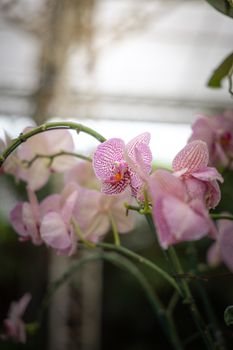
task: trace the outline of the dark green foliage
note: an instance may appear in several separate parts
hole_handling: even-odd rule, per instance
[[[233,7],[230,1],[228,0],[206,0],[207,2],[217,10],[222,13],[230,17],[233,17]]]

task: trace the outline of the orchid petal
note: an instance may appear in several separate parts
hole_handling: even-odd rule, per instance
[[[61,215],[65,223],[68,225],[69,221],[70,222],[74,209],[77,199],[78,195],[78,191],[74,191],[76,192],[71,193],[71,195],[67,198],[63,207],[61,211]],[[86,208],[85,208],[86,210],[88,209]]]
[[[181,170],[185,168],[187,168],[187,170],[186,174],[191,174],[203,169],[205,169],[208,163],[209,157],[208,149],[206,143],[200,140],[196,140],[187,144],[176,156],[173,161],[172,166],[173,170],[176,172]]]
[[[168,247],[169,246],[175,243],[176,243],[175,237],[173,237],[166,219],[166,214],[163,209],[163,198],[161,197],[156,200],[156,201],[153,207],[153,211],[152,212],[154,221],[157,231],[159,242],[161,246],[163,249],[167,249]]]
[[[144,170],[145,173],[149,173],[151,170],[152,154],[150,149],[148,145],[149,145],[150,139],[150,135],[147,131],[146,133],[141,134],[136,137],[129,142],[126,146],[126,151],[128,155],[133,161],[138,168]]]
[[[27,293],[25,294],[24,294],[22,298],[17,302],[13,302],[10,307],[8,314],[8,317],[12,319],[18,318],[22,317],[28,305],[31,300],[32,297],[31,294]]]
[[[202,181],[210,181],[217,180],[221,182],[221,184],[224,180],[222,176],[217,170],[216,168],[210,167],[206,167],[208,168],[195,172],[192,173],[192,176]]]
[[[60,211],[60,207],[61,195],[57,194],[52,194],[44,199],[40,204],[40,213],[42,219],[47,213],[48,213],[52,211],[57,212],[58,212]]]
[[[65,251],[70,248],[72,244],[70,234],[69,236],[68,228],[60,214],[55,212],[50,212],[42,219],[40,232],[41,230],[41,236],[44,242],[49,246],[55,249],[59,252]]]
[[[222,260],[221,256],[220,247],[218,242],[214,242],[210,247],[207,252],[207,261],[210,266],[214,267],[220,264]]]
[[[150,133],[146,132],[139,135],[134,138],[128,143],[127,142],[126,149],[128,154],[134,161],[134,149],[143,144],[148,146],[148,145],[150,141]],[[145,153],[145,158],[150,157],[151,152],[147,153],[147,149]]]
[[[218,184],[217,181],[211,181],[207,183],[207,187],[208,187],[206,194],[206,204],[207,208],[212,209],[214,209],[219,203],[221,199],[221,192]]]
[[[124,177],[121,181],[114,183],[113,184],[108,182],[103,182],[102,184],[101,191],[106,194],[110,195],[114,194],[118,194],[122,192],[126,189],[130,182],[129,180],[125,181]]]
[[[48,159],[37,159],[37,160],[33,162],[29,169],[19,169],[19,177],[23,180],[27,182],[29,187],[34,191],[38,190],[46,184],[48,180],[50,175],[50,171],[47,165],[48,163]]]
[[[74,149],[74,142],[71,133],[67,130],[50,130],[44,134],[46,138],[49,153],[47,154],[52,154],[57,153],[64,150],[67,151],[73,151]]]
[[[215,139],[215,127],[213,122],[213,118],[209,118],[205,116],[200,115],[193,124],[192,127],[193,132],[191,136],[188,141],[188,143],[189,143],[195,140],[201,140],[206,142],[210,153],[212,150],[213,152],[212,147],[213,143]]]
[[[96,176],[103,181],[108,179],[111,177],[112,173],[112,166],[113,166],[115,162],[119,162],[123,161],[125,144],[124,144],[123,140],[115,138],[112,138],[99,145],[96,150],[93,157],[93,165]]]
[[[31,238],[33,243],[36,245],[40,245],[42,243],[41,238],[39,232],[39,227],[38,229],[39,222],[36,221],[32,207],[29,203],[25,202],[22,209],[22,219],[25,226]]]
[[[78,200],[75,207],[74,218],[80,227],[85,237],[86,238],[92,240],[93,237],[97,237],[102,236],[107,233],[110,227],[109,219],[108,214],[109,201],[111,201],[111,197],[105,195],[97,191],[84,188],[83,187],[79,195],[80,200]],[[104,197],[105,201],[101,202]]]
[[[14,207],[10,214],[10,220],[13,227],[16,232],[21,236],[26,239],[30,238],[29,237],[29,233],[23,221],[22,216],[24,203],[20,202]]]
[[[221,235],[219,240],[220,248],[222,259],[228,268],[232,271],[233,271],[233,229],[233,224],[231,221],[231,224],[227,225],[226,225],[224,230],[222,229]]]
[[[199,215],[190,208],[187,204],[180,201],[173,197],[165,197],[163,203],[163,209],[166,214],[167,223],[173,235],[177,241],[182,240],[196,240],[201,238],[209,232],[209,226],[207,220],[203,217]]]
[[[149,187],[152,198],[152,201],[156,201],[156,200],[159,196],[167,194],[172,195],[183,200],[184,200],[186,196],[186,192],[185,187],[180,179],[176,177],[171,173],[166,170],[157,170],[150,176],[149,181]]]
[[[88,186],[98,187],[99,185],[99,181],[96,177],[93,168],[92,164],[90,162],[82,161],[83,162],[78,162],[73,168],[66,172],[64,176],[66,184],[71,182],[75,182],[82,186]]]

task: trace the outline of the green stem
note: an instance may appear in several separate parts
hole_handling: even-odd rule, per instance
[[[120,243],[120,239],[116,223],[111,213],[109,213],[110,222],[111,222],[112,229],[114,240],[114,242],[116,246],[120,246],[121,245]]]
[[[149,260],[138,254],[122,246],[117,246],[113,244],[107,243],[97,243],[96,246],[105,249],[103,250],[108,250],[117,252],[125,256],[134,260],[143,265],[148,267],[156,272],[162,276],[172,287],[176,289],[178,293],[182,293],[181,292],[180,288],[176,282],[173,277],[171,277],[168,273],[158,266]]]
[[[229,220],[233,220],[233,215],[227,214],[210,214],[210,217],[214,220],[220,220],[224,219]]]
[[[180,286],[181,294],[185,302],[189,306],[193,319],[206,345],[209,350],[215,349],[215,347],[211,336],[203,321],[201,316],[198,310],[195,302],[191,293],[191,291],[185,279],[177,280]],[[172,270],[179,275],[184,275],[184,272],[174,248],[171,245],[167,251],[163,250],[166,257],[170,263]],[[154,224],[152,218],[150,214],[146,216],[149,226],[153,233],[155,233],[155,229]]]
[[[205,311],[210,323],[217,345],[219,349],[224,350],[225,348],[224,340],[215,315],[213,308],[206,292],[206,290],[200,282],[200,280],[195,280],[195,284],[197,288],[197,290],[202,301]],[[197,251],[194,242],[190,242],[188,250],[188,255],[190,258],[192,265],[193,270],[195,274],[199,274],[198,267],[198,262]]]
[[[188,284],[185,279],[181,279],[180,282],[180,286],[182,290],[183,293],[184,303],[187,304],[190,310],[193,319],[196,325],[197,329],[198,329],[203,340],[206,345],[207,349],[211,350],[216,349],[214,342],[210,333],[204,322],[195,302]],[[177,255],[175,251],[174,247],[170,246],[168,250],[168,255],[173,265],[175,270],[180,274],[184,273],[181,265]]]
[[[8,157],[17,147],[28,139],[37,134],[48,131],[48,130],[67,129],[72,129],[76,131],[78,133],[83,132],[95,138],[100,142],[103,142],[107,140],[101,135],[92,129],[85,126],[81,124],[73,122],[51,122],[39,126],[25,133],[21,133],[11,144],[11,145],[4,150],[0,156],[0,168],[4,162]]]
[[[23,160],[22,162],[26,167],[30,167],[36,160],[41,158],[45,158],[50,160],[50,164],[48,165],[51,165],[55,158],[62,156],[71,156],[90,162],[92,162],[92,160],[90,157],[77,153],[73,152],[61,151],[57,153],[51,155],[37,154],[30,160]]]
[[[180,295],[176,292],[178,291],[174,291],[174,292],[169,302],[167,309],[167,313],[172,316],[175,308],[180,298]]]
[[[172,345],[175,350],[182,350],[182,346],[176,333],[176,330],[174,324],[170,318],[166,313],[159,299],[152,289],[150,285],[147,280],[138,268],[129,260],[116,253],[110,253],[100,252],[81,259],[73,263],[65,273],[57,280],[53,283],[43,301],[38,319],[39,325],[42,323],[42,319],[44,312],[48,305],[52,297],[59,287],[60,288],[74,273],[78,272],[81,267],[87,263],[90,262],[103,259],[125,270],[135,277],[140,284],[144,291],[146,296],[152,307],[152,309],[156,316],[163,329],[164,333],[168,336],[170,341]]]

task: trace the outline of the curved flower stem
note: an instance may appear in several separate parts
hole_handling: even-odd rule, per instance
[[[174,291],[174,292],[171,298],[167,307],[167,313],[172,316],[175,308],[180,298],[180,295],[176,292],[178,291]]]
[[[179,286],[176,282],[173,277],[171,277],[168,273],[158,266],[149,260],[138,254],[126,248],[121,246],[117,246],[113,244],[107,243],[97,243],[96,246],[97,247],[103,248],[104,250],[108,250],[117,252],[127,257],[132,259],[137,262],[146,266],[155,271],[167,281],[172,287],[176,289],[179,294],[181,294],[181,291]]]
[[[191,291],[187,282],[185,279],[178,280],[179,286],[181,290],[181,294],[183,298],[183,302],[188,305],[191,312],[191,314],[199,332],[203,339],[206,345],[208,350],[216,349],[215,345],[209,332],[198,310],[195,302],[191,293]],[[184,272],[174,248],[171,245],[167,251],[163,250],[165,255],[171,266],[174,273],[173,275],[177,274],[180,275],[184,275]],[[150,214],[148,214],[147,219],[149,226],[152,232],[155,233],[155,229],[154,224],[152,218]]]
[[[92,159],[90,157],[77,153],[73,152],[61,151],[57,153],[51,155],[37,154],[30,160],[23,160],[22,162],[26,167],[30,167],[37,159],[46,158],[44,159],[49,159],[49,165],[53,165],[52,164],[55,158],[62,156],[71,156],[84,160],[91,162],[92,162]]]
[[[216,340],[216,343],[219,349],[223,350],[225,349],[225,345],[223,336],[218,324],[217,319],[210,301],[206,292],[206,289],[204,288],[202,283],[200,283],[200,279],[196,279],[198,280],[195,280],[195,284],[200,297],[207,316],[209,320],[213,334]],[[199,273],[198,266],[198,259],[196,247],[193,241],[189,243],[188,251],[188,255],[192,264],[192,266],[194,273],[198,274]]]
[[[120,246],[121,245],[120,240],[119,234],[117,228],[116,223],[111,213],[109,213],[110,222],[111,222],[112,229],[114,240],[114,242],[116,246]]]
[[[224,219],[229,220],[233,220],[233,215],[227,214],[210,214],[210,217],[214,220],[220,220]]]
[[[89,262],[103,259],[130,273],[131,275],[135,277],[143,289],[147,298],[151,305],[152,309],[156,316],[163,329],[164,333],[168,336],[172,346],[174,350],[182,350],[182,346],[178,337],[176,331],[174,324],[170,318],[165,311],[162,304],[157,296],[153,291],[150,285],[147,280],[138,268],[128,259],[123,257],[117,253],[112,253],[100,252],[81,259],[73,263],[65,273],[58,279],[53,283],[48,292],[42,303],[42,305],[38,319],[39,319],[39,324],[41,324],[43,314],[49,303],[51,298],[58,288],[66,282],[74,273],[78,272],[80,268],[84,265]]]
[[[127,203],[124,204],[127,211],[127,212],[131,210],[133,211],[137,211],[140,214],[144,215],[151,214],[151,209],[149,205],[149,203],[148,203],[144,206],[138,206],[130,205]]]
[[[95,138],[99,141],[103,142],[107,140],[101,135],[92,129],[85,126],[79,123],[71,122],[49,122],[51,123],[46,123],[35,128],[34,128],[28,132],[24,133],[22,133],[4,150],[0,156],[0,168],[4,162],[7,158],[17,147],[28,139],[37,134],[48,131],[49,130],[66,129],[70,129],[74,130],[78,133],[83,132]]]
[[[182,290],[183,293],[184,303],[188,305],[193,319],[195,323],[197,328],[199,331],[202,338],[206,345],[207,349],[211,350],[216,349],[214,342],[210,333],[204,322],[195,302],[188,284],[183,278],[181,281],[180,279],[180,286]],[[175,269],[177,273],[182,274],[184,273],[181,265],[177,255],[175,251],[174,247],[170,246],[168,250],[168,254],[169,258]]]

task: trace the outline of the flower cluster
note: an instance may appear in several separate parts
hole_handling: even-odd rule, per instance
[[[94,173],[91,163],[80,161],[70,153],[75,152],[72,137],[68,130],[53,130],[33,137],[19,147],[16,153],[4,163],[4,172],[8,172],[14,175],[16,179],[26,181],[27,187],[28,201],[17,203],[10,213],[10,220],[21,241],[31,240],[33,244],[38,245],[44,243],[55,250],[59,254],[71,255],[76,251],[77,243],[81,239],[97,242],[110,230],[112,221],[114,221],[119,233],[125,233],[132,230],[134,226],[134,217],[133,213],[126,214],[125,202],[132,202],[129,190],[119,195],[108,196],[99,190],[100,184]],[[64,173],[64,184],[59,193],[51,194],[39,202],[35,191],[41,188],[46,183],[53,172]],[[142,143],[145,142],[143,137]]]
[[[133,230],[134,224],[133,211],[127,211],[126,206],[152,216],[160,245],[164,249],[180,242],[198,240],[207,235],[215,241],[208,251],[208,261],[211,266],[222,261],[233,271],[232,251],[233,247],[233,223],[222,219],[216,226],[208,213],[219,204],[221,197],[220,184],[224,179],[216,167],[225,167],[232,168],[233,144],[233,114],[229,112],[221,116],[217,116],[210,119],[201,115],[193,125],[193,133],[187,144],[175,157],[171,165],[171,170],[158,169],[152,173],[152,154],[149,146],[150,134],[146,132],[139,135],[126,144],[121,138],[113,138],[101,143],[94,152],[92,162],[80,161],[75,151],[72,137],[68,130],[63,129],[43,132],[29,138],[18,147],[15,153],[6,159],[2,168],[3,172],[12,174],[16,180],[23,180],[26,184],[28,200],[17,203],[10,213],[10,220],[21,242],[30,240],[35,245],[46,244],[59,254],[70,255],[74,254],[80,242],[96,244],[112,229],[122,234]],[[30,299],[27,295],[19,303],[13,305],[5,323],[6,332],[1,336],[5,339],[25,341],[25,333],[21,317]],[[39,202],[37,192],[47,183],[52,173],[62,173],[62,184],[58,192],[49,195]],[[5,140],[0,140],[0,153],[12,142],[6,133]]]
[[[79,239],[85,239],[96,243],[110,230],[112,219],[121,234],[133,229],[133,219],[132,212],[126,217],[125,202],[130,203],[134,198],[143,205],[145,192],[152,206],[152,214],[161,246],[166,249],[170,245],[184,241],[197,240],[208,234],[214,239],[218,236],[216,228],[209,216],[209,209],[215,208],[220,201],[221,195],[218,183],[224,180],[216,168],[209,166],[225,150],[225,158],[231,156],[231,135],[229,126],[233,119],[231,114],[209,120],[207,117],[199,117],[193,127],[194,132],[188,143],[174,158],[171,171],[161,169],[151,173],[152,167],[152,154],[149,146],[150,136],[147,132],[139,135],[126,144],[119,138],[112,138],[100,144],[94,152],[92,165],[86,162],[81,162],[74,157],[74,144],[70,133],[66,130],[55,130],[39,134],[29,139],[19,147],[14,155],[8,158],[4,165],[4,171],[12,174],[27,183],[28,201],[18,203],[12,211],[10,216],[13,227],[19,235],[21,241],[30,240],[37,245],[44,243],[53,248],[60,254],[74,254]],[[61,172],[65,175],[63,189],[58,193],[50,195],[39,203],[35,191],[41,188],[48,180],[51,172]],[[202,130],[201,139],[195,140]],[[6,135],[7,143],[11,142]],[[211,148],[211,160],[209,157]],[[222,148],[220,153],[220,144]]]

